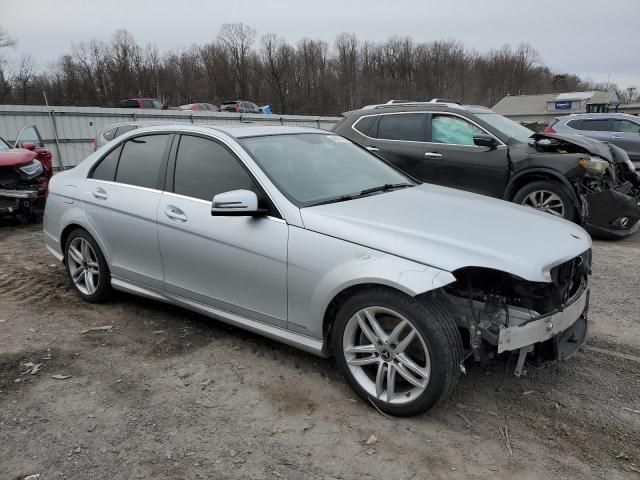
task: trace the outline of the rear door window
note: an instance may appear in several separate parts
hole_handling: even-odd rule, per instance
[[[610,131],[609,123],[609,119],[586,119],[581,122],[579,130],[592,131]]]
[[[623,120],[613,119],[613,131],[621,133],[629,133],[640,134],[640,124],[627,120]]]
[[[423,113],[408,113],[406,114],[390,114],[381,116],[378,127],[377,137],[380,139],[391,140],[413,141],[426,142],[427,119],[427,115]]]
[[[125,142],[121,153],[116,172],[115,181],[121,183],[137,186],[156,189],[158,185],[161,167],[163,162],[165,149],[169,135],[163,134],[161,135],[152,135],[136,137]]]
[[[448,115],[442,115],[438,114],[433,116],[432,123],[432,142],[437,143],[474,146],[473,136],[477,135],[486,134],[483,130],[468,121],[456,116]]]
[[[122,146],[120,145],[102,158],[94,169],[90,177],[97,180],[114,181],[118,161]]]

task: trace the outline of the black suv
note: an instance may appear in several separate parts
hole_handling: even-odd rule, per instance
[[[456,188],[507,200],[535,208],[584,225],[591,233],[623,238],[640,228],[640,179],[626,153],[616,146],[575,135],[536,133],[484,107],[432,101],[373,105],[344,114],[345,118],[332,129],[337,133],[348,138],[380,156],[420,181]]]

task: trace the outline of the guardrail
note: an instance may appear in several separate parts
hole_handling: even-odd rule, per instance
[[[338,121],[340,117],[331,117],[296,115],[275,115],[165,110],[128,109],[114,108],[7,105],[0,105],[0,137],[13,144],[21,128],[27,125],[36,125],[46,145],[54,154],[54,167],[63,169],[75,166],[92,153],[91,142],[101,130],[111,124],[132,121],[148,120],[156,122],[201,124],[206,125],[224,125],[248,123],[270,125],[302,126],[329,129]]]

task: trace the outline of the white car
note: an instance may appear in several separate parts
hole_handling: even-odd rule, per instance
[[[412,415],[425,411],[454,388],[468,356],[479,359],[508,351],[518,355],[517,374],[529,354],[531,361],[567,358],[583,344],[586,334],[591,239],[581,227],[559,218],[507,202],[443,187],[419,183],[358,145],[329,132],[309,128],[166,125],[137,129],[104,146],[75,168],[52,178],[43,224],[47,249],[65,265],[79,295],[88,302],[104,301],[113,288],[178,305],[323,356],[333,355],[356,394],[392,415]]]

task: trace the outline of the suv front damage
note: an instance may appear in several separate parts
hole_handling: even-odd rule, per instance
[[[569,178],[579,199],[577,207],[581,223],[590,233],[601,237],[622,238],[635,233],[640,227],[640,177],[626,152],[615,145],[586,138],[576,135],[567,135],[539,133],[531,136],[531,145],[540,153],[578,154],[578,164],[584,171],[577,169],[579,173]]]

